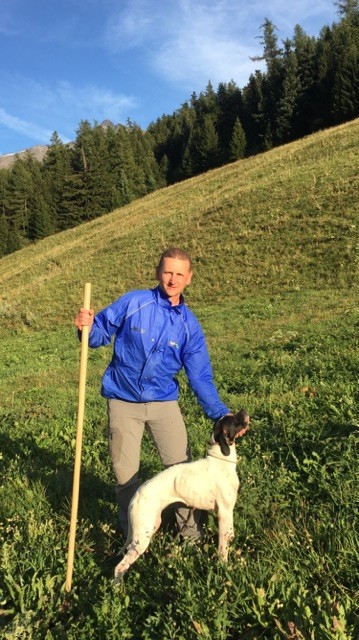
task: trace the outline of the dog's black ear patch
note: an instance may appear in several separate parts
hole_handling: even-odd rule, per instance
[[[224,416],[214,424],[213,437],[215,441],[220,446],[222,454],[226,456],[230,455],[230,450],[228,442],[230,439],[230,431],[234,416]]]
[[[222,432],[219,437],[218,445],[219,443],[221,450],[221,451],[224,456],[229,456],[230,454],[230,448],[227,440],[225,435]]]

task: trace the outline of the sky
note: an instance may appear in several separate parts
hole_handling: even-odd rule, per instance
[[[219,83],[233,80],[240,89],[247,84],[250,75],[257,69],[264,69],[263,62],[253,62],[250,57],[262,55],[261,26],[266,18],[274,23],[279,43],[293,35],[295,25],[299,24],[308,35],[317,37],[322,27],[338,21],[337,7],[331,0],[0,0],[0,155],[15,153],[32,146],[48,144],[55,130],[64,143],[74,140],[81,121],[86,120],[93,124],[109,119],[115,124],[124,123],[129,119],[144,129],[164,114],[172,114],[195,94],[205,91],[209,80],[216,91]]]

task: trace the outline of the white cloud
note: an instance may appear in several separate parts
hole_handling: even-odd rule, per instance
[[[0,123],[8,129],[27,136],[35,140],[41,140],[44,144],[48,143],[53,131],[42,127],[34,123],[23,120],[6,112],[4,109],[0,108]],[[63,141],[67,143],[67,140]]]
[[[53,131],[57,130],[63,142],[74,138],[80,120],[123,122],[127,117],[142,118],[144,126],[161,112],[170,112],[194,91],[204,90],[209,79],[215,87],[220,82],[235,81],[238,86],[244,86],[256,68],[264,68],[263,63],[253,62],[250,58],[262,54],[260,27],[267,17],[277,26],[278,42],[293,35],[294,26],[299,23],[309,35],[317,35],[321,27],[338,19],[333,0],[272,0],[268,3],[264,0],[126,0],[64,0],[60,3],[38,0],[36,11],[31,9],[28,0],[0,0],[0,31],[4,53],[0,66],[2,145],[5,139],[30,139],[40,143],[47,142]],[[56,4],[56,17],[52,14]],[[9,136],[16,131],[19,136]]]
[[[101,122],[105,119],[111,119],[115,122],[123,121],[127,116],[130,109],[136,108],[136,102],[133,97],[116,93],[110,90],[91,84],[76,87],[66,81],[60,81],[52,86],[34,81],[22,76],[10,76],[6,74],[0,74],[0,80],[4,93],[7,97],[6,109],[0,109],[0,123],[6,128],[23,134],[32,139],[47,143],[55,129],[64,143],[74,138],[74,132],[81,120],[85,120]]]
[[[258,54],[258,45],[255,41],[255,35],[250,39],[235,29],[233,21],[233,3],[222,2],[213,7],[211,2],[193,4],[188,1],[181,3],[182,7],[181,19],[174,21],[171,29],[167,30],[168,35],[164,42],[153,55],[152,64],[155,69],[169,80],[184,83],[189,87],[201,80],[202,84],[210,80],[215,84],[233,79],[239,84],[248,79],[249,74],[255,70],[255,66],[250,57]]]
[[[319,21],[319,27],[331,22],[334,6],[327,0],[292,0],[273,0],[269,3],[258,0],[246,3],[235,0],[165,0],[128,0],[121,3],[121,10],[113,13],[110,18],[106,29],[105,42],[113,53],[119,53],[131,49],[143,48],[145,64],[153,71],[168,82],[189,88],[210,80],[215,84],[233,79],[241,86],[247,82],[250,73],[262,66],[252,62],[249,58],[261,54],[261,26],[266,18],[271,19],[277,28],[278,42],[292,36],[296,24],[312,25]]]
[[[214,83],[238,78],[247,79],[250,72],[255,70],[250,57],[257,54],[259,46],[254,37],[259,33],[259,24],[249,36],[241,32],[241,25],[245,23],[246,8],[238,8],[238,4],[232,0],[212,1],[214,0],[169,0],[164,7],[162,0],[132,0],[124,5],[119,13],[110,17],[105,34],[105,42],[111,51],[120,55],[123,51],[142,48],[144,52],[144,61],[153,72],[172,84],[179,84],[190,89],[195,85],[206,83],[209,79]]]
[[[156,2],[149,0],[128,0],[120,4],[123,6],[119,12],[116,1],[112,12],[108,16],[104,31],[104,42],[111,52],[116,53],[139,46],[150,36],[151,32],[156,32],[161,23],[154,20],[156,12]]]
[[[128,109],[132,109],[136,107],[136,100],[131,96],[127,96],[123,94],[117,94],[107,89],[103,89],[95,85],[85,85],[81,87],[73,87],[69,82],[60,82],[55,89],[56,96],[60,101],[62,105],[77,110],[82,114],[81,118],[91,120],[100,120],[106,118],[114,119],[117,122],[123,119]]]

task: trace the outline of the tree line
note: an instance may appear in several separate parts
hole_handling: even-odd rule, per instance
[[[52,136],[44,159],[40,162],[29,154],[16,158],[10,169],[0,169],[0,257],[54,233],[67,229],[107,213],[157,189],[242,158],[257,154],[314,132],[359,117],[359,0],[337,2],[339,21],[323,28],[317,38],[307,35],[299,25],[295,25],[293,37],[279,44],[275,25],[266,18],[261,28],[262,55],[254,60],[265,60],[265,71],[256,70],[242,89],[234,81],[219,84],[215,91],[210,81],[205,91],[195,94],[171,115],[162,115],[144,131],[135,123],[128,121],[126,125],[81,121],[73,144],[63,144],[56,131]]]

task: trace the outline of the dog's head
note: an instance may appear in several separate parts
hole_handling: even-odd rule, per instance
[[[250,420],[248,413],[242,408],[237,414],[224,416],[215,423],[213,431],[213,438],[215,442],[219,444],[222,454],[226,456],[230,455],[230,447],[243,430],[247,430]]]

